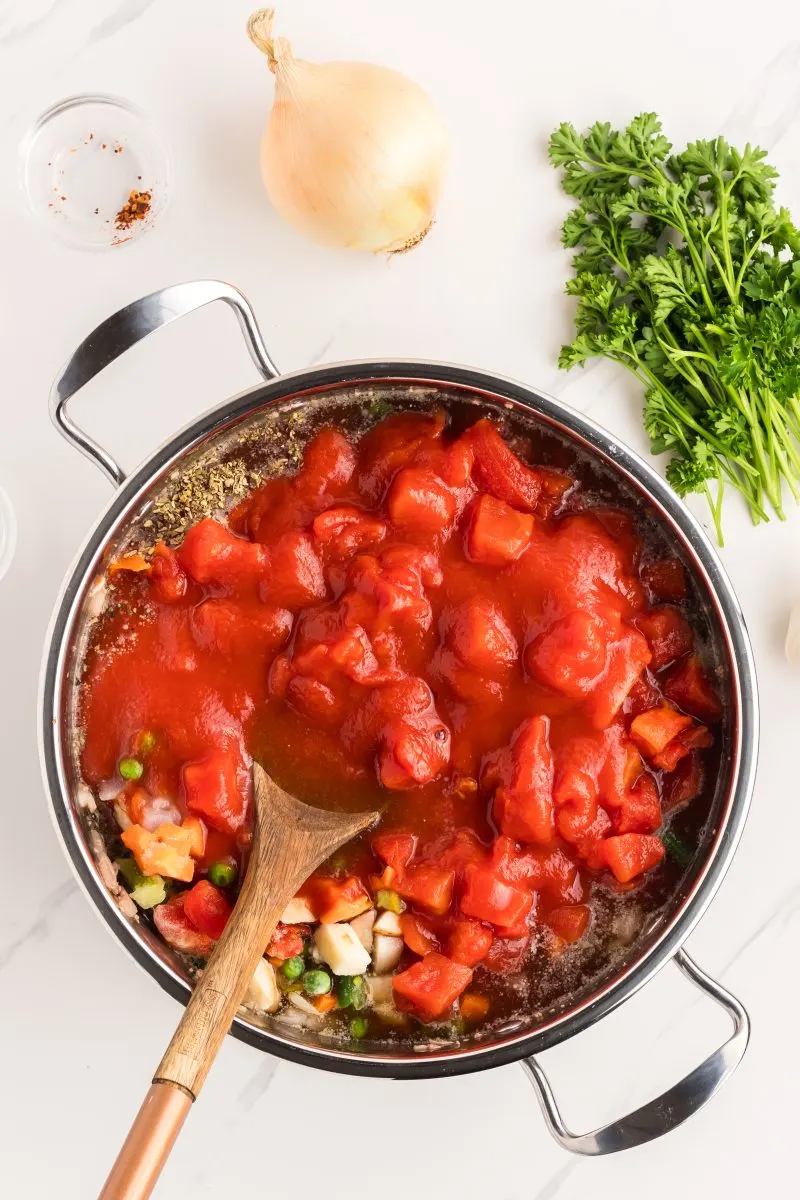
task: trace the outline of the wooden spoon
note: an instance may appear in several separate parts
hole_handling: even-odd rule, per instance
[[[149,1197],[191,1106],[200,1091],[283,910],[303,882],[327,857],[377,819],[379,812],[344,814],[309,807],[281,789],[259,765],[253,765],[255,807],[254,838],[248,867],[234,911],[190,997],[172,1040],[154,1075],[153,1081],[100,1195],[100,1200],[144,1200]]]

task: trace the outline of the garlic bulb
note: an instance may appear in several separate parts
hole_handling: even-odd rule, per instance
[[[785,655],[789,664],[796,669],[800,669],[800,602],[791,609],[785,643]]]
[[[280,215],[299,232],[324,245],[374,252],[396,252],[410,249],[425,237],[433,221],[447,160],[447,137],[443,122],[428,95],[417,84],[393,69],[357,62],[312,63],[294,58],[288,40],[271,36],[274,10],[264,8],[251,16],[247,34],[266,57],[275,78],[275,99],[262,140],[261,169],[266,191]]]

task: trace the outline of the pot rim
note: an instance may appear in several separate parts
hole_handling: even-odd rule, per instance
[[[576,1009],[557,1016],[534,1031],[511,1034],[488,1044],[395,1056],[366,1055],[334,1046],[302,1045],[236,1018],[230,1032],[244,1043],[301,1064],[347,1074],[405,1079],[441,1077],[486,1069],[530,1057],[586,1029],[637,992],[674,956],[708,908],[722,881],[741,837],[753,791],[758,748],[759,712],[753,655],[744,619],[730,581],[702,527],[652,466],[594,421],[540,390],[488,371],[442,362],[412,359],[362,359],[302,369],[250,388],[195,418],[148,456],[117,490],[87,536],[61,587],[46,638],[39,693],[39,746],[42,771],[54,825],[77,880],[100,917],[130,955],[169,994],[185,1005],[191,989],[185,980],[145,944],[102,883],[72,807],[61,743],[61,695],[71,630],[98,554],[110,531],[136,508],[143,492],[202,441],[222,427],[273,403],[373,381],[464,388],[502,406],[522,408],[576,440],[643,492],[682,543],[713,600],[730,661],[733,720],[731,783],[721,820],[701,871],[657,938],[619,974],[582,1000]]]

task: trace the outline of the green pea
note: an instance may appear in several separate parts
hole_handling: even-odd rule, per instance
[[[397,892],[391,889],[378,889],[376,896],[376,903],[378,907],[399,914],[404,911],[404,904],[401,898]]]
[[[355,1040],[363,1039],[367,1035],[368,1029],[368,1023],[366,1018],[362,1017],[356,1017],[351,1020],[349,1028],[351,1038]]]
[[[367,988],[363,976],[340,976],[337,982],[337,999],[340,1007],[345,1008],[349,1007],[358,1011],[364,1008],[367,1002]]]
[[[284,961],[281,969],[287,979],[292,980],[298,979],[303,973],[305,969],[305,959],[301,956],[295,956]]]
[[[139,760],[133,757],[124,757],[120,760],[118,768],[120,776],[126,780],[133,781],[138,780],[142,777],[144,769],[143,763]]]
[[[237,866],[224,861],[219,861],[212,864],[208,870],[208,877],[211,883],[219,887],[228,887],[232,885],[236,878],[237,874]]]
[[[303,990],[310,996],[318,996],[326,994],[330,992],[332,984],[331,978],[326,971],[317,969],[313,969],[305,972],[302,976],[302,980]]]

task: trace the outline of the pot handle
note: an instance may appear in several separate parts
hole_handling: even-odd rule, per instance
[[[734,1030],[730,1038],[676,1085],[630,1114],[586,1134],[575,1134],[565,1125],[547,1077],[534,1056],[524,1060],[522,1064],[532,1082],[550,1133],[563,1148],[574,1153],[590,1156],[609,1154],[647,1143],[673,1130],[708,1103],[741,1062],[749,1040],[750,1024],[747,1012],[738,1000],[702,971],[683,950],[678,950],[674,960],[683,973],[702,991],[724,1008],[732,1019]]]
[[[87,383],[128,349],[157,329],[214,301],[223,301],[234,310],[254,363],[267,380],[275,379],[279,373],[266,348],[253,310],[244,295],[231,285],[215,280],[199,280],[175,285],[152,293],[126,306],[105,320],[83,341],[68,361],[52,387],[50,395],[50,412],[53,422],[64,437],[102,470],[115,486],[120,486],[126,475],[114,458],[71,420],[67,409],[68,401]]]

